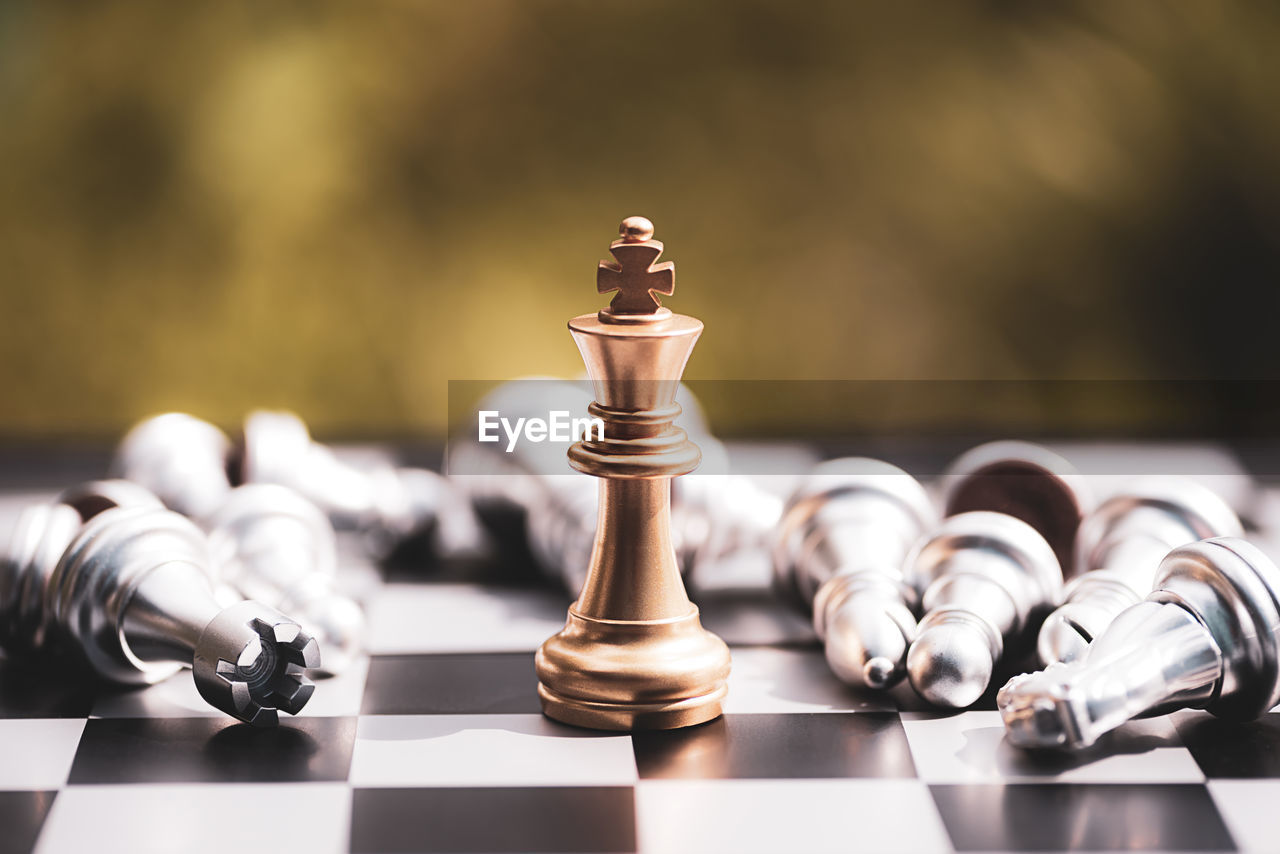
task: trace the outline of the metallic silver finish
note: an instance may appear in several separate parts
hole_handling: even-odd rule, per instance
[[[445,477],[427,470],[399,468],[386,461],[359,467],[337,457],[331,449],[312,440],[304,422],[291,412],[259,410],[245,418],[239,453],[239,480],[246,483],[270,483],[289,487],[325,511],[336,528],[361,532],[371,554],[384,557],[401,542],[435,524],[435,543],[441,554],[454,555],[478,552],[484,545],[482,530],[462,492]]]
[[[206,626],[195,643],[191,660],[195,684],[206,701],[236,718],[256,726],[276,726],[279,710],[294,715],[301,711],[314,692],[314,685],[305,677],[305,670],[320,667],[318,644],[295,621],[250,599],[221,611]]]
[[[325,653],[319,675],[336,675],[346,669],[363,649],[365,618],[359,604],[334,590],[337,554],[334,531],[326,516],[313,504],[286,487],[268,484],[249,484],[232,489],[221,506],[207,521],[210,551],[224,581],[243,595],[295,616],[303,628],[318,640]]]
[[[937,523],[936,513],[923,487],[902,469],[874,459],[848,458],[829,461],[815,468],[790,497],[775,532],[773,559],[775,587],[811,609],[816,631],[824,641],[826,657],[834,673],[846,683],[879,689],[890,687],[904,677],[907,649],[915,634],[918,593],[902,575],[902,562],[918,538]]]
[[[104,480],[84,483],[65,489],[52,503],[31,505],[4,521],[8,530],[0,532],[0,647],[11,652],[29,653],[42,649],[45,645],[48,621],[45,605],[45,591],[59,559],[85,521],[108,509],[123,506],[160,508],[160,501],[142,486],[123,480]]]
[[[44,647],[46,638],[46,621],[44,603],[45,588],[62,553],[71,542],[82,523],[80,515],[68,505],[51,503],[31,505],[25,508],[14,518],[7,520],[10,529],[0,533],[0,648],[12,653],[29,653]]]
[[[144,485],[168,507],[187,516],[198,518],[212,512],[221,502],[231,487],[227,471],[227,462],[232,443],[223,432],[213,425],[187,414],[174,412],[154,416],[135,425],[120,443],[112,467],[113,475]]]
[[[543,571],[570,591],[580,590],[585,581],[593,547],[599,500],[598,486],[590,476],[575,472],[571,474],[542,476],[537,483],[541,499],[531,502],[527,507],[525,525],[531,551]]]
[[[997,441],[977,446],[959,456],[939,479],[944,516],[950,516],[972,511],[989,511],[1007,514],[1026,522],[1038,531],[1055,551],[1064,575],[1069,575],[1075,567],[1074,547],[1079,524],[1095,502],[1085,480],[1065,458],[1043,446],[1021,441]]]
[[[782,498],[763,489],[753,480],[743,475],[723,474],[699,474],[695,472],[672,481],[672,509],[673,539],[686,584],[691,588],[712,585],[725,578],[725,566],[736,558],[748,554],[760,556],[760,567],[767,571],[775,530],[782,516],[784,502]],[[720,442],[709,436],[697,438],[707,466],[707,460],[719,456],[725,459],[721,472],[727,470],[727,452]]]
[[[247,416],[238,447],[215,426],[183,413],[168,413],[150,418],[136,425],[122,441],[113,464],[114,473],[151,489],[169,508],[195,519],[204,519],[216,511],[234,485],[243,482],[274,483],[292,488],[325,511],[337,527],[361,533],[368,552],[383,558],[403,540],[434,524],[432,535],[439,553],[450,556],[468,555],[483,550],[483,533],[467,501],[447,478],[425,469],[400,468],[383,459],[362,467],[340,459],[329,447],[313,442],[304,422],[293,413],[260,411]]]
[[[406,536],[413,535],[429,524],[433,526],[431,536],[436,554],[447,557],[468,557],[484,553],[488,543],[484,529],[462,489],[449,478],[432,470],[410,467],[395,468],[399,489],[405,495],[408,508],[407,517],[412,520]]]
[[[1135,481],[1128,490],[1107,500],[1086,518],[1079,529],[1076,553],[1078,564],[1077,575],[1064,591],[1063,604],[1045,619],[1038,640],[1038,654],[1044,664],[1078,659],[1122,611],[1140,601],[1150,591],[1161,561],[1172,548],[1197,540],[1243,534],[1241,523],[1229,505],[1213,491],[1189,478],[1151,477]]]
[[[1144,601],[1124,611],[1092,645],[1084,658],[1070,663],[1056,663],[1039,672],[1015,677],[1000,691],[997,700],[1011,743],[1025,748],[1083,749],[1131,717],[1165,713],[1184,707],[1201,708],[1224,718],[1243,720],[1255,719],[1280,702],[1280,569],[1256,547],[1238,538],[1216,538],[1180,546],[1165,556],[1156,575],[1156,588]]]
[[[924,590],[923,606],[926,611],[907,656],[907,670],[913,687],[927,702],[956,709],[972,705],[986,689],[1007,640],[1027,630],[1036,615],[1055,601],[1062,584],[1061,570],[1052,548],[1034,528],[1019,519],[999,513],[976,511],[950,517],[933,533],[918,543],[904,562],[904,572],[915,588]]]
[[[265,605],[247,600],[222,610],[213,595],[207,539],[194,524],[169,510],[140,507],[108,509],[87,522],[64,552],[48,582],[45,598],[48,618],[62,640],[80,651],[98,675],[125,684],[148,684],[168,677],[185,665],[193,666],[196,686],[205,700],[228,714],[255,725],[275,725],[277,708],[292,713],[301,709],[313,690],[302,669],[320,665],[318,645],[292,621]]]

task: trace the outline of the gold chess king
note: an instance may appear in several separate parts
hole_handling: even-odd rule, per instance
[[[689,600],[678,569],[670,532],[671,479],[696,469],[701,452],[674,423],[681,409],[674,399],[681,376],[704,325],[699,320],[670,312],[655,295],[674,292],[674,263],[656,263],[663,250],[648,219],[633,216],[622,223],[621,236],[609,248],[617,262],[600,262],[597,281],[599,293],[617,292],[606,310],[573,318],[568,325],[585,362],[596,396],[588,412],[604,421],[604,436],[575,443],[568,454],[572,467],[600,479],[599,515],[589,569],[580,597],[570,606],[566,627],[543,644],[535,658],[543,713],[568,724],[608,730],[665,729],[699,724],[721,715],[731,657],[725,642],[702,627],[698,608]]]

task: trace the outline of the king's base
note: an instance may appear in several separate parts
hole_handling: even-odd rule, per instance
[[[543,710],[548,717],[574,726],[617,731],[672,729],[704,723],[721,715],[730,665],[729,650],[721,639],[702,628],[696,607],[690,613],[671,619],[656,621],[617,621],[586,618],[571,608],[565,629],[545,642],[537,653],[538,690]]]
[[[697,725],[715,719],[722,714],[722,702],[727,693],[727,687],[723,685],[708,695],[673,702],[649,704],[607,703],[578,700],[561,696],[539,682],[538,690],[543,713],[552,719],[575,726],[603,730],[626,731],[673,729]]]

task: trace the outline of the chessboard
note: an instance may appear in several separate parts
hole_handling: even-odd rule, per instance
[[[930,711],[901,689],[888,696],[855,692],[832,677],[806,618],[780,602],[765,587],[731,586],[696,592],[705,625],[731,644],[733,667],[724,717],[691,729],[630,734],[591,732],[554,723],[540,715],[532,656],[538,644],[563,626],[568,595],[543,581],[516,544],[518,527],[498,525],[501,556],[483,565],[440,566],[405,558],[387,568],[349,565],[349,584],[367,603],[370,654],[347,674],[321,682],[303,713],[265,731],[236,723],[202,703],[187,673],[141,691],[103,690],[83,680],[0,662],[0,852],[290,851],[295,852],[595,852],[1012,851],[1037,850],[1270,851],[1280,847],[1272,806],[1280,801],[1280,712],[1248,724],[1227,724],[1199,711],[1131,722],[1082,755],[1031,755],[1008,746],[991,695],[961,714]],[[12,504],[39,494],[25,488],[0,497]],[[53,487],[76,479],[62,466]]]

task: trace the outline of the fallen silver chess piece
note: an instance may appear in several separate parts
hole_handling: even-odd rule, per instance
[[[111,467],[112,475],[139,484],[149,490],[168,508],[189,517],[200,518],[212,513],[222,502],[232,486],[228,469],[232,448],[231,440],[214,425],[185,413],[171,412],[147,418],[130,429],[118,446]]]
[[[1063,580],[1056,555],[1043,536],[1025,522],[1008,515],[985,511],[972,511],[947,518],[936,531],[917,543],[903,566],[909,583],[924,591],[922,601],[925,611],[907,655],[907,669],[912,687],[925,700],[939,706],[962,708],[975,703],[987,688],[1008,640],[1036,628],[1035,617],[1055,602]]]
[[[112,472],[149,488],[169,507],[193,518],[204,518],[215,512],[233,486],[248,483],[273,483],[291,488],[323,510],[337,529],[358,532],[371,556],[382,559],[402,542],[430,528],[436,552],[449,557],[474,554],[484,549],[484,534],[466,499],[445,477],[425,469],[398,467],[381,458],[359,466],[338,457],[331,448],[313,441],[304,422],[291,412],[255,411],[246,416],[238,442],[234,442],[213,425],[182,413],[169,413],[146,419],[131,429],[118,448]]]
[[[243,598],[256,600],[294,616],[306,632],[314,636],[324,650],[324,663],[316,672],[324,677],[345,671],[362,651],[365,627],[364,612],[356,602],[336,590],[337,550],[333,528],[323,513],[311,503],[288,488],[270,484],[248,484],[229,491],[218,509],[205,520],[211,551],[221,582],[231,586]]]
[[[722,473],[695,473],[672,481],[672,516],[673,534],[687,587],[695,593],[712,588],[767,586],[772,564],[771,553],[775,532],[782,515],[785,500],[763,488],[753,479],[745,475]],[[714,470],[728,471],[728,452],[718,440],[708,437],[695,439],[707,453],[725,461],[710,467]],[[759,568],[758,578],[753,569]]]
[[[50,578],[59,560],[84,523],[105,510],[120,507],[161,508],[159,500],[144,488],[124,480],[105,480],[82,483],[66,489],[51,502],[31,504],[0,522],[0,648],[16,654],[29,654],[45,648],[48,630],[45,597]]]
[[[802,482],[789,499],[776,532],[774,567],[776,585],[784,594],[810,608],[815,629],[824,643],[826,658],[833,672],[845,683],[879,689],[891,687],[904,677],[907,650],[915,635],[919,594],[902,575],[902,563],[918,538],[937,523],[936,512],[921,484],[901,469],[878,460],[847,457],[822,463]]]
[[[1064,590],[1062,604],[1046,618],[1038,638],[1037,652],[1043,664],[1078,659],[1122,611],[1142,600],[1152,588],[1154,577],[1165,555],[1177,546],[1203,539],[1244,535],[1241,523],[1229,505],[1213,491],[1189,478],[1149,477],[1137,480],[1124,491],[1104,501],[1081,523],[1076,546],[1077,574]]]
[[[1024,748],[1084,749],[1132,717],[1168,713],[1181,708],[1201,708],[1226,719],[1251,720],[1280,703],[1280,569],[1256,547],[1238,538],[1217,538],[1179,546],[1162,560],[1155,581],[1156,589],[1143,601],[1122,612],[1082,658],[1011,679],[998,694],[997,702],[1011,743]]]
[[[191,667],[198,692],[214,707],[257,726],[275,725],[278,709],[296,714],[315,690],[302,671],[320,664],[319,646],[291,619],[259,603],[246,600],[224,608],[216,601],[205,534],[183,516],[154,505],[116,506],[109,489],[74,490],[66,496],[92,514],[86,521],[73,504],[55,503],[27,508],[15,521],[0,556],[0,639],[5,649],[31,652],[57,645],[76,651],[102,679],[123,684],[150,684],[166,678],[185,666]]]

